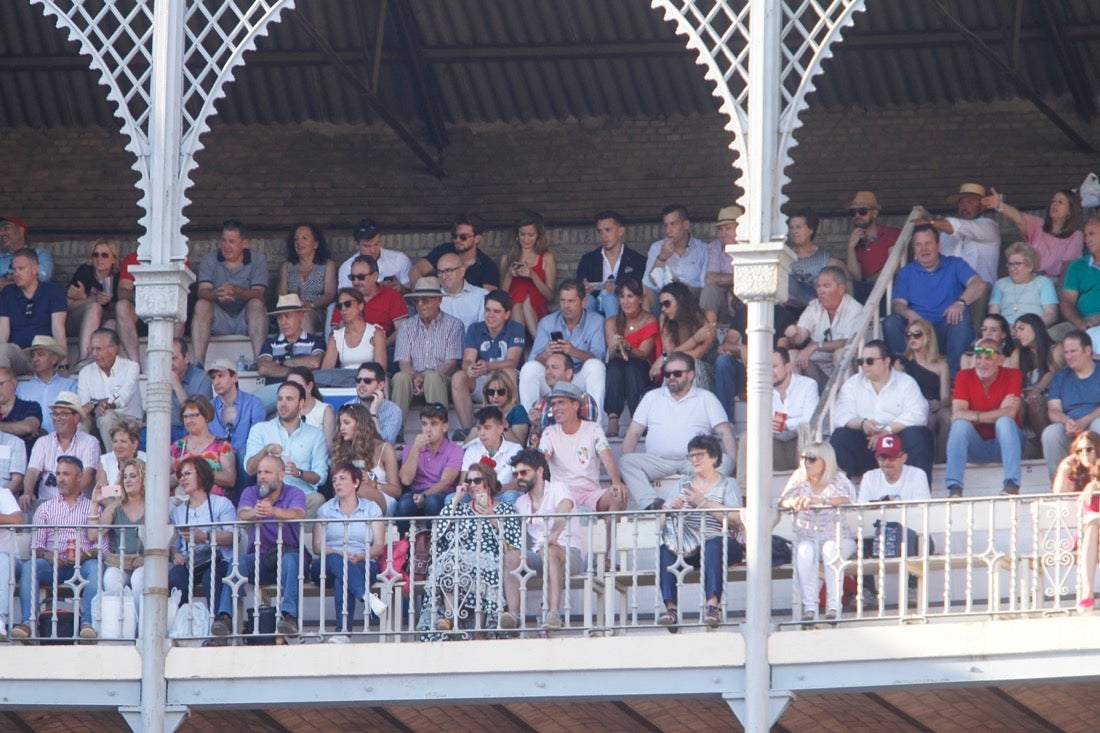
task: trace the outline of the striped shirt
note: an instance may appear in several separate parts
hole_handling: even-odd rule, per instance
[[[39,549],[60,552],[67,550],[70,540],[75,538],[77,550],[83,555],[97,549],[103,549],[106,532],[100,532],[100,541],[95,543],[88,539],[87,534],[83,529],[78,529],[71,525],[86,525],[91,508],[91,502],[85,495],[79,495],[74,505],[70,504],[59,495],[49,500],[43,502],[35,512],[33,520],[35,527],[33,534],[32,546],[35,550]]]
[[[419,372],[438,369],[448,359],[462,360],[463,352],[463,340],[465,329],[461,321],[440,311],[439,316],[426,326],[418,315],[403,320],[398,324],[395,351],[395,357],[398,362],[410,362],[413,370]]]

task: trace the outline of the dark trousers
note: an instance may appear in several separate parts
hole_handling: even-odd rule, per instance
[[[829,440],[836,453],[838,466],[851,477],[857,477],[878,467],[873,451],[868,445],[868,438],[861,430],[844,427],[834,428]],[[908,457],[905,464],[916,467],[925,472],[931,486],[931,475],[934,458],[934,444],[931,432],[924,426],[910,426],[899,433]]]
[[[728,535],[719,536],[705,540],[703,551],[706,562],[703,581],[704,591],[707,598],[714,596],[721,600],[726,566],[723,562],[723,540],[728,547],[728,563],[733,564],[744,561],[743,548]],[[670,568],[676,564],[677,554],[662,543],[660,550],[661,569],[660,576],[660,584],[663,601],[678,603],[677,578]],[[684,557],[685,562],[695,568],[700,568],[700,553],[696,551],[693,555]]]
[[[603,408],[608,415],[621,415],[625,407],[629,407],[631,414],[635,411],[643,395],[655,386],[649,377],[650,363],[640,358],[625,359],[613,358],[606,364],[606,388]]]

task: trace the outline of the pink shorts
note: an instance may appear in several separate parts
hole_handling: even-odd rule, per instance
[[[599,500],[608,489],[600,487],[569,486],[571,496],[576,504],[593,511],[597,511],[597,504]]]

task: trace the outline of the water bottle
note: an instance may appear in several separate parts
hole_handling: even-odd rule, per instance
[[[248,365],[244,354],[239,354],[237,361],[237,369],[238,375],[246,371]]]

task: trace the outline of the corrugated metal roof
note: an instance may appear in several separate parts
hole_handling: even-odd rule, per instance
[[[376,95],[398,120],[418,127],[432,103],[448,125],[596,117],[655,117],[715,111],[710,86],[673,30],[645,0],[406,0],[389,0],[385,17],[382,62]],[[1015,88],[936,11],[935,3],[871,0],[818,80],[811,105],[848,108],[996,100],[1020,96]],[[61,127],[116,126],[102,89],[72,44],[26,0],[5,0],[0,8],[0,126]],[[229,123],[373,123],[378,119],[358,87],[348,83],[293,15],[287,15],[258,46],[218,107],[222,121]],[[315,25],[341,60],[370,86],[380,0],[299,0],[299,13]],[[1018,67],[1023,78],[1043,96],[1065,95],[1071,90],[1053,45],[1040,0],[1024,0]],[[1081,60],[1082,78],[1094,96],[1100,85],[1100,2],[1067,0],[1050,4],[1063,12],[1067,36]],[[1012,0],[949,0],[948,5],[966,26],[1006,58],[1015,4]],[[395,14],[406,7],[427,73],[421,87]]]

